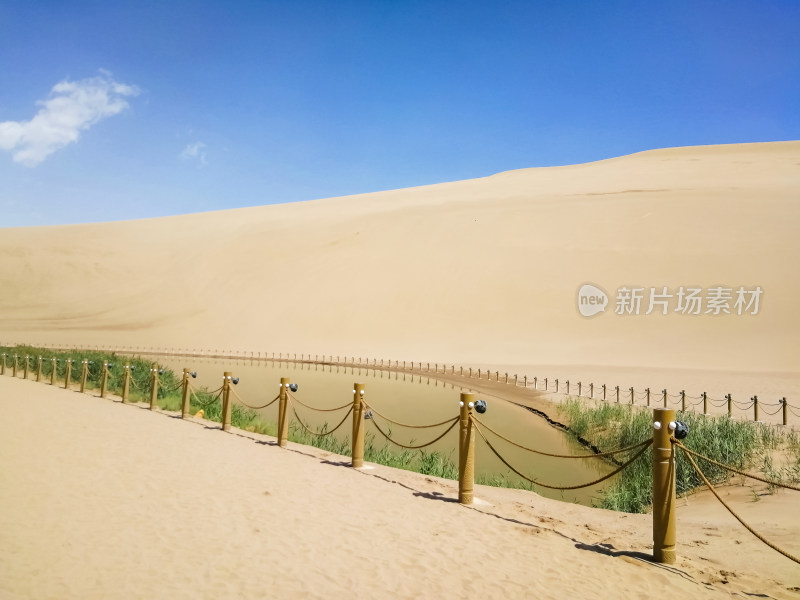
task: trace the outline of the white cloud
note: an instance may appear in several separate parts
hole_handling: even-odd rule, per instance
[[[179,158],[186,160],[198,160],[201,165],[207,165],[206,153],[204,149],[207,145],[200,141],[186,146],[179,155]]]
[[[52,153],[77,140],[82,130],[86,130],[103,119],[118,114],[129,106],[124,97],[139,95],[139,88],[114,81],[108,72],[101,71],[101,76],[75,81],[64,80],[53,87],[49,99],[36,102],[41,108],[30,121],[12,121],[0,122],[0,150],[11,151],[14,161],[28,167],[36,166]]]

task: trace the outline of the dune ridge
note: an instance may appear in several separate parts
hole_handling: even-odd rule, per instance
[[[341,354],[507,367],[541,373],[542,364],[580,378],[579,366],[610,374],[622,385],[636,385],[622,376],[644,370],[673,387],[686,387],[681,374],[697,379],[741,376],[758,383],[725,392],[795,398],[800,382],[797,307],[800,284],[790,257],[799,255],[800,141],[661,149],[582,165],[517,170],[478,179],[361,195],[137,221],[0,230],[0,338],[5,342],[101,344]],[[730,286],[764,289],[758,315],[613,314],[612,309],[587,320],[576,309],[576,290],[587,281],[601,286],[612,297],[621,286],[666,288]],[[767,383],[777,373],[780,387]]]

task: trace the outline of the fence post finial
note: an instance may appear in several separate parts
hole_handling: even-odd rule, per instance
[[[280,383],[278,426],[278,443],[279,447],[286,447],[288,438],[288,416],[287,412],[288,396],[288,389],[290,382],[289,378],[281,378]]]
[[[71,376],[72,364],[72,359],[67,359],[65,362],[65,376],[64,389],[70,389]]]
[[[363,468],[364,448],[364,435],[365,431],[364,422],[364,406],[365,384],[361,383],[354,383],[352,438],[351,447],[351,464],[353,468]]]
[[[130,364],[125,364],[123,368],[123,375],[122,398],[122,402],[127,403],[128,401],[130,380]],[[69,362],[66,367],[69,368]]]
[[[459,449],[459,502],[463,504],[472,504],[474,491],[474,450],[475,442],[471,422],[475,398],[475,393],[461,393],[460,400],[460,426]]]
[[[150,393],[150,410],[154,410],[157,404],[158,388],[159,384],[158,373],[158,367],[157,363],[152,363],[151,370]]]
[[[671,409],[655,408],[653,414],[653,551],[653,557],[656,562],[670,564],[676,562],[676,530],[675,515],[676,493],[674,448],[670,440],[672,430],[669,425],[675,421],[675,411]]]
[[[223,431],[229,431],[231,427],[231,409],[230,394],[232,382],[232,372],[224,372],[224,376],[222,392],[222,412],[221,419],[222,425],[221,427]]]
[[[190,399],[189,384],[190,368],[183,368],[182,390],[181,415],[183,419],[188,418],[190,411]]]
[[[80,384],[80,392],[84,394],[88,375],[88,359],[82,359],[82,368]]]
[[[100,397],[103,398],[105,397],[106,388],[108,381],[108,361],[104,361],[102,367],[100,389]],[[55,377],[56,366],[55,363],[56,358],[53,358],[53,370],[52,377],[54,383]]]

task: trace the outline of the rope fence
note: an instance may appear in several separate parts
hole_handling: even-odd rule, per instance
[[[696,459],[712,464],[726,471],[779,488],[800,492],[800,487],[752,474],[691,450],[682,441],[689,433],[687,426],[676,419],[676,411],[668,407],[670,398],[685,411],[687,403],[693,406],[717,402],[719,406],[743,404],[747,409],[754,408],[757,421],[759,407],[779,407],[772,414],[796,409],[783,398],[777,404],[759,403],[757,396],[750,399],[750,404],[733,402],[730,394],[723,399],[709,399],[707,395],[687,396],[685,392],[673,395],[663,389],[659,399],[664,406],[653,408],[653,434],[630,446],[591,454],[572,455],[551,453],[515,441],[490,426],[474,414],[487,412],[486,403],[471,392],[461,392],[458,415],[433,424],[407,424],[388,417],[366,400],[366,386],[362,383],[354,384],[352,401],[333,408],[316,407],[296,397],[298,386],[285,377],[280,379],[279,394],[262,405],[252,405],[243,400],[234,387],[240,380],[225,370],[221,387],[210,392],[198,391],[190,382],[197,374],[184,367],[179,385],[171,385],[167,390],[182,391],[181,415],[186,419],[192,397],[197,405],[206,408],[222,400],[221,427],[224,432],[231,429],[232,398],[251,410],[263,410],[278,401],[278,447],[287,446],[290,404],[296,423],[306,433],[319,437],[329,436],[343,427],[350,418],[352,423],[351,467],[363,467],[365,421],[370,421],[378,433],[390,443],[403,449],[420,450],[440,441],[458,426],[458,486],[460,504],[471,504],[474,498],[475,438],[480,438],[490,453],[515,475],[535,486],[555,490],[576,490],[597,485],[612,478],[631,466],[650,449],[652,454],[653,502],[653,557],[657,562],[672,563],[676,562],[676,449],[683,453],[704,484],[729,513],[756,538],[788,559],[800,564],[798,557],[772,543],[750,526],[720,495],[697,464]],[[532,477],[512,465],[488,438],[487,432],[523,451],[555,459],[612,459],[618,466],[606,474],[587,482],[571,485],[559,485]],[[420,444],[399,442],[377,420],[408,429],[446,428],[430,441]],[[348,409],[334,428],[315,431],[298,415],[296,405],[321,414]],[[13,356],[13,365],[8,365],[7,354],[0,355],[0,373],[19,378],[19,371],[27,380],[31,357]],[[121,376],[122,400],[126,402],[129,386],[144,393],[144,384],[133,379],[133,367],[125,362]],[[117,381],[113,363],[104,360],[99,368],[100,396],[104,398],[111,382]],[[612,391],[615,402],[635,402],[636,392],[633,387],[624,392],[616,385]],[[151,409],[158,392],[160,371],[155,363],[150,370]],[[73,359],[64,361],[65,388],[69,388]],[[81,363],[81,392],[91,366],[85,358]],[[58,359],[51,358],[51,385],[55,385]],[[508,381],[510,377],[487,371],[487,379]],[[655,399],[647,388],[643,396],[648,403]],[[37,363],[37,374],[43,370],[44,361],[40,358]],[[623,462],[611,458],[621,454],[627,455]],[[606,399],[609,389],[604,384],[601,392]],[[591,383],[588,389],[593,396],[596,387]],[[570,383],[566,380],[565,389],[570,390]],[[554,380],[556,390],[561,382]],[[377,359],[373,359],[373,367],[377,367]],[[545,390],[550,383],[545,379]]]
[[[609,479],[631,465],[634,461],[640,457],[649,446],[653,443],[652,439],[646,440],[637,445],[640,449],[629,460],[613,471],[601,477],[589,482],[577,485],[563,486],[542,483],[541,481],[533,479],[525,475],[513,467],[493,446],[484,435],[480,427],[476,426],[476,430],[483,441],[496,457],[507,467],[518,476],[534,485],[550,489],[563,491],[580,489],[593,486]],[[588,458],[583,455],[578,458]],[[476,420],[472,419],[474,426]]]
[[[135,346],[99,345],[85,350],[104,351],[137,355],[177,357],[270,363],[290,363],[361,369],[395,371],[414,374],[428,374],[472,379],[477,378],[488,382],[511,385],[533,391],[540,391],[573,397],[620,402],[650,407],[653,402],[661,401],[664,407],[681,405],[681,410],[704,408],[702,414],[709,414],[709,405],[716,409],[728,407],[727,415],[734,418],[734,409],[740,413],[748,413],[753,421],[759,422],[759,408],[765,416],[775,416],[782,412],[781,425],[788,425],[789,416],[800,417],[800,406],[788,403],[785,396],[774,402],[767,403],[752,397],[749,402],[732,399],[731,393],[722,398],[714,398],[705,393],[697,394],[676,393],[665,390],[659,395],[647,388],[643,390],[630,387],[624,388],[551,378],[530,377],[526,375],[503,373],[496,369],[458,366],[451,364],[343,355],[233,350],[205,348],[175,348]],[[13,357],[6,355],[0,362],[0,374],[5,374],[6,360]],[[51,344],[43,347],[50,349],[67,349],[65,344]],[[21,370],[25,367],[20,364],[13,368]]]
[[[320,432],[316,432],[310,429],[302,420],[297,413],[293,406],[292,409],[297,421],[303,430],[312,435],[320,437],[326,436],[331,434],[338,430],[345,422],[352,413],[353,412],[353,408],[352,404],[349,404],[350,408],[339,423],[332,429],[328,431]]]

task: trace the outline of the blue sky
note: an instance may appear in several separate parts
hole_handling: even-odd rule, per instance
[[[800,139],[800,3],[795,0],[652,2],[617,1],[511,2],[364,1],[254,2],[87,2],[0,2],[0,227],[119,220],[313,199],[479,177],[510,169],[587,162],[659,147]]]

